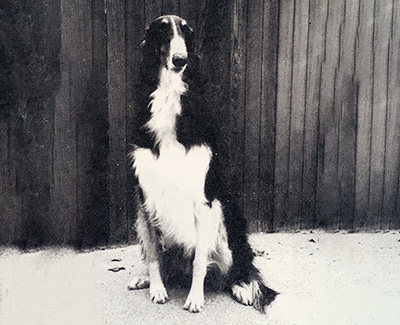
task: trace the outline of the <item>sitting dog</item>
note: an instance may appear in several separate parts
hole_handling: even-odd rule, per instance
[[[253,305],[261,311],[275,298],[276,292],[265,285],[259,272],[253,264],[253,253],[247,239],[246,223],[228,190],[223,177],[224,169],[218,148],[218,127],[214,122],[211,112],[204,97],[204,83],[198,70],[199,61],[194,52],[194,33],[185,20],[177,16],[161,16],[148,27],[142,45],[143,57],[140,73],[140,86],[137,91],[137,125],[135,148],[130,154],[138,184],[137,194],[138,210],[136,226],[149,276],[133,279],[129,286],[130,289],[150,288],[151,301],[164,304],[168,299],[163,277],[163,268],[167,267],[165,256],[171,257],[174,250],[182,261],[189,261],[192,268],[191,287],[184,308],[192,312],[200,312],[204,304],[204,283],[207,271],[215,265],[226,286],[237,300],[246,305]]]

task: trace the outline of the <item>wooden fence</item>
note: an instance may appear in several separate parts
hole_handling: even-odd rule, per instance
[[[145,26],[159,15],[173,13],[185,17],[194,28],[203,69],[211,81],[216,104],[226,122],[222,129],[229,140],[229,163],[235,170],[234,183],[242,198],[241,206],[252,231],[268,231],[319,228],[349,230],[400,228],[399,170],[400,162],[400,4],[394,0],[253,0],[188,0],[108,0],[104,1],[90,0],[4,1],[0,6],[1,104],[0,121],[0,243],[31,247],[49,244],[70,244],[81,247],[134,242],[135,207],[132,196],[134,180],[127,156],[134,131],[131,126],[135,115],[133,88],[140,58],[140,44]]]

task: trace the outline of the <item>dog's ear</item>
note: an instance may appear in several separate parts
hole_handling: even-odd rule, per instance
[[[186,28],[192,33],[194,32],[192,28],[191,26],[190,28],[190,24],[189,26],[186,20],[182,20],[182,25],[185,29]]]
[[[141,48],[143,48],[145,46],[146,42],[147,35],[148,31],[150,28],[150,26],[147,26],[145,29],[145,31],[143,39],[139,46]]]

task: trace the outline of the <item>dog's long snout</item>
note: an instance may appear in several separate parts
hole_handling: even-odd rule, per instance
[[[185,54],[174,54],[172,58],[172,62],[174,66],[175,69],[180,70],[187,64],[187,55]]]

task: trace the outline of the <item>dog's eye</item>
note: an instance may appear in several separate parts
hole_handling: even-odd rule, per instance
[[[160,31],[164,32],[164,33],[169,31],[170,27],[170,26],[169,22],[163,21],[162,21],[160,25]]]

